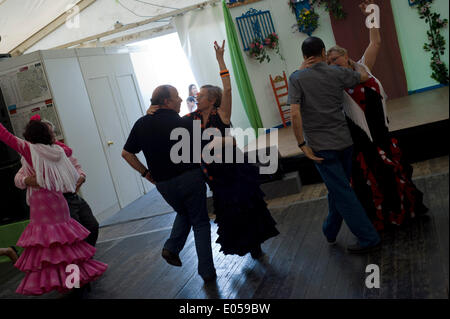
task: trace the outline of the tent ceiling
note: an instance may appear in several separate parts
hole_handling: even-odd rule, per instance
[[[124,25],[141,21],[178,9],[204,2],[206,0],[98,0],[80,13],[79,27],[70,29],[64,24],[31,48],[28,52],[40,49],[48,49],[107,31],[114,30],[114,24],[118,21]],[[7,53],[51,22],[80,0],[0,0],[0,53]],[[162,22],[153,23],[148,25],[147,30],[170,22],[166,19]]]

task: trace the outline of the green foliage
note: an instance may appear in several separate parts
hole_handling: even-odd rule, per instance
[[[432,54],[430,66],[431,66],[432,72],[431,78],[442,84],[449,84],[449,79],[448,68],[441,59],[441,55],[443,55],[445,51],[445,45],[446,43],[444,37],[440,34],[440,30],[448,26],[448,19],[441,19],[439,14],[431,11],[431,5],[432,1],[422,0],[415,0],[420,19],[425,19],[425,22],[429,25],[430,29],[427,33],[428,38],[428,42],[423,45],[424,50]]]
[[[311,5],[314,6],[318,6],[325,5],[325,10],[331,13],[334,18],[338,20],[342,20],[346,18],[347,14],[343,9],[343,7],[339,0],[311,0]]]

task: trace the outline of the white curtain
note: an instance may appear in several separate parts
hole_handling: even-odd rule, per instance
[[[219,73],[219,67],[216,58],[214,48],[214,41],[216,41],[221,45],[223,40],[226,40],[226,34],[222,6],[220,4],[213,6],[208,6],[200,10],[194,10],[174,18],[174,24],[177,30],[182,47],[185,52],[196,80],[200,86],[207,84],[216,85],[222,87],[222,83]],[[234,79],[230,55],[226,44],[225,49],[225,61],[231,75],[232,95],[232,115],[231,120],[234,128],[241,128],[244,130],[251,127],[241,101],[236,83]]]

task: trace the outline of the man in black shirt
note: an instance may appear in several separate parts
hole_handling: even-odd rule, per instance
[[[210,225],[206,203],[206,187],[203,174],[198,163],[174,163],[171,158],[171,149],[178,141],[170,139],[171,132],[179,127],[187,129],[192,137],[192,120],[180,118],[178,114],[182,100],[175,88],[169,85],[164,85],[155,89],[152,96],[152,104],[161,106],[153,115],[146,115],[142,117],[134,124],[123,150],[122,157],[136,170],[144,177],[154,184],[163,197],[174,209],[177,213],[170,237],[164,245],[162,255],[170,265],[182,266],[179,254],[185,244],[186,239],[192,225],[193,226],[195,242],[198,258],[198,272],[205,281],[213,280],[216,276],[212,257]],[[148,170],[138,159],[135,154],[141,151],[142,150],[147,162]],[[192,146],[189,153],[192,154]]]

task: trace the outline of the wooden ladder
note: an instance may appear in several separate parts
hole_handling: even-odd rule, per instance
[[[269,75],[270,80],[277,104],[278,109],[281,117],[282,122],[284,127],[287,127],[287,125],[291,120],[290,106],[287,103],[287,99],[283,103],[279,99],[288,95],[288,83],[286,75],[283,70],[283,76],[278,75],[273,78],[272,75]]]

